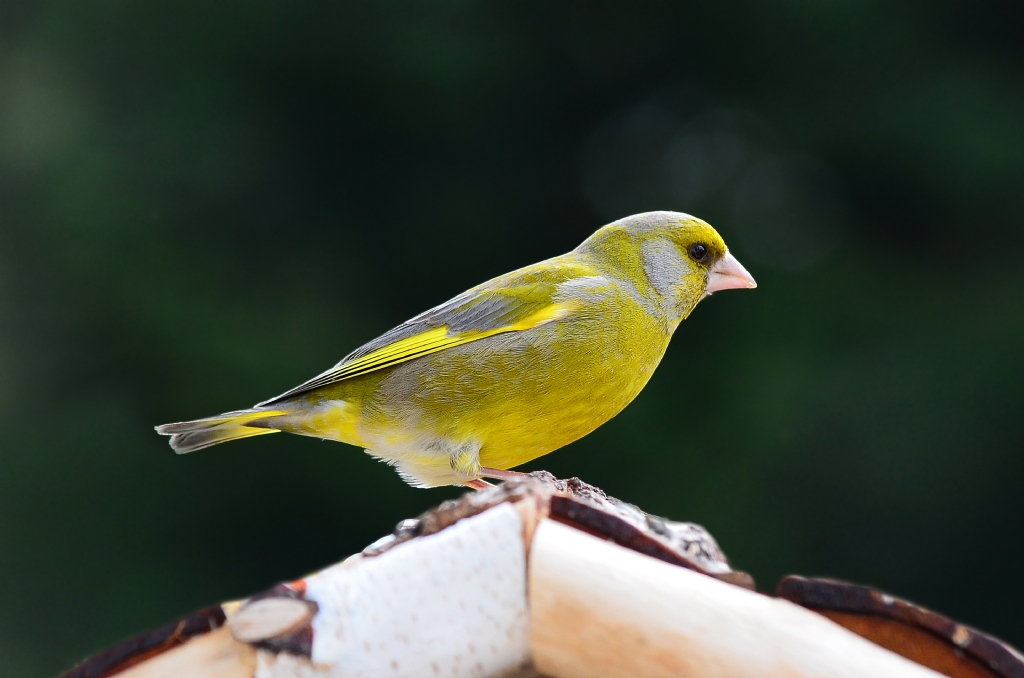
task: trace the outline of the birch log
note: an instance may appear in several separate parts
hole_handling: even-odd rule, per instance
[[[785,601],[767,597],[649,558],[547,519],[537,527],[531,549],[529,582],[531,621],[531,648],[535,666],[540,673],[558,678],[668,678],[672,677],[787,678],[827,676],[838,678],[936,678],[941,675],[867,641],[819,615]]]
[[[892,597],[833,582],[787,579],[782,589],[787,597],[824,611],[822,615],[788,601],[755,593],[749,576],[733,571],[710,535],[698,526],[655,518],[577,480],[559,481],[544,475],[464,496],[399,525],[395,533],[369,546],[363,553],[301,580],[277,586],[247,600],[206,609],[99,654],[65,674],[65,678],[481,678],[542,675],[550,678],[715,677],[809,678],[815,676],[917,678],[1024,678],[1024,658],[1003,643]],[[907,626],[898,643],[889,642],[892,623]],[[876,640],[877,645],[833,622],[826,614]],[[882,626],[861,613],[875,610],[885,616]],[[881,645],[921,662],[910,661]]]

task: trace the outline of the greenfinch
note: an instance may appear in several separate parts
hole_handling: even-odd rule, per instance
[[[395,467],[404,480],[419,488],[458,484],[481,487],[484,477],[505,478],[515,474],[510,469],[577,440],[611,419],[639,394],[661,360],[675,330],[703,298],[721,290],[756,287],[754,279],[730,253],[720,235],[706,222],[682,213],[661,211],[634,215],[604,226],[571,252],[501,275],[417,316],[352,352],[333,368],[288,391],[248,409],[197,420],[155,427],[179,454],[231,440],[282,431],[352,444]]]

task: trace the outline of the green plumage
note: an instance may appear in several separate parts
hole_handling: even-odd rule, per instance
[[[699,219],[672,212],[654,212],[627,218],[602,228],[574,251],[490,280],[416,317],[354,351],[331,370],[250,410],[197,421],[157,427],[180,453],[225,440],[277,430],[352,443],[389,462],[413,485],[428,486],[468,482],[491,469],[509,469],[582,437],[618,413],[642,390],[660,361],[677,326],[706,294],[721,288],[753,286],[753,280],[731,256],[717,232]]]

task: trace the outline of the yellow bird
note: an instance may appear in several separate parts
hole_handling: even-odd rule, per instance
[[[719,290],[756,287],[754,279],[730,253],[720,235],[705,221],[677,212],[650,212],[627,217],[603,227],[569,253],[499,276],[415,317],[354,351],[328,371],[256,407],[193,421],[157,426],[177,453],[186,453],[231,440],[281,431],[349,443],[394,466],[405,480],[418,488],[457,484],[482,487],[482,477],[507,478],[518,474],[508,470],[581,438],[615,416],[642,391],[661,359],[675,330],[703,298]]]

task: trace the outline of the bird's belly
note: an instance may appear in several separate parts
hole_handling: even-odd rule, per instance
[[[643,324],[609,337],[593,333],[567,333],[554,328],[545,331],[493,337],[402,365],[382,379],[370,409],[381,429],[415,429],[415,437],[430,436],[450,443],[458,451],[465,445],[477,447],[480,466],[508,469],[559,448],[582,437],[615,416],[641,391],[660,361],[669,338],[654,324]]]
[[[405,478],[415,485],[428,486],[458,483],[476,477],[480,466],[508,469],[548,453],[582,437],[615,416],[643,389],[663,355],[671,334],[644,312],[624,316],[620,313],[595,313],[574,324],[554,323],[526,331],[495,335],[354,378],[306,395],[301,425],[289,428],[296,432],[355,444],[396,466]]]
[[[491,417],[483,426],[487,429],[486,441],[480,452],[481,466],[503,469],[512,468],[564,446],[588,434],[615,416],[635,397],[647,380],[610,378],[600,383],[590,383],[585,391],[572,394],[552,394],[548,397],[510,401],[513,408],[499,416]]]

